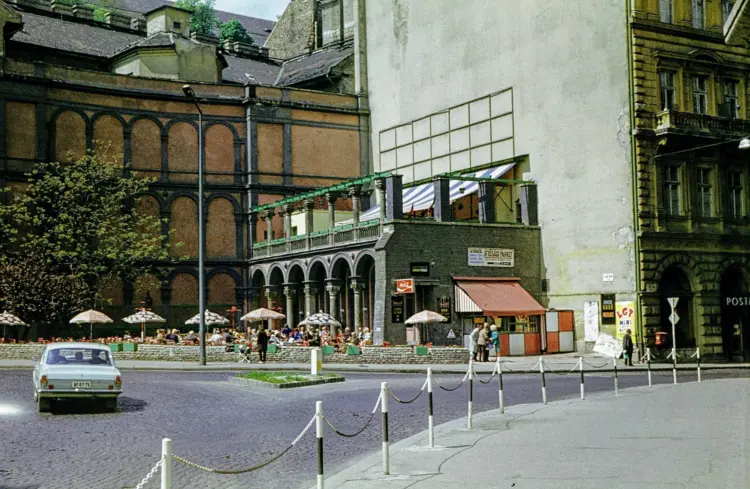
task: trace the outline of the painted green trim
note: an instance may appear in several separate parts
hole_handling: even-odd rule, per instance
[[[271,241],[271,245],[282,244],[286,242],[286,238],[278,238],[280,239],[275,239]]]
[[[260,248],[268,246],[268,242],[267,241],[264,241],[256,243],[253,246],[253,248]]]
[[[640,351],[643,352],[645,344],[642,316],[642,306],[640,286],[641,282],[640,259],[640,243],[638,223],[638,183],[635,125],[636,124],[635,111],[633,55],[633,33],[631,20],[632,0],[626,0],[625,4],[626,44],[627,52],[630,119],[631,162],[633,210],[634,255],[635,277],[636,281],[635,288],[636,293],[635,302],[636,307],[635,328],[637,332],[637,338],[640,342]]]
[[[344,225],[336,227],[333,228],[333,232],[338,232],[347,231],[353,229],[353,225],[351,224],[346,224],[348,225]]]
[[[325,230],[315,231],[309,234],[312,237],[324,235],[328,235],[329,233],[329,232],[326,228]]]
[[[459,178],[463,175],[506,164],[513,163],[520,163],[529,157],[527,155],[522,155],[511,158],[489,163],[468,169],[454,172],[448,172],[409,183],[404,185],[404,188],[409,188],[431,182],[436,178],[445,177],[458,180],[470,180],[474,177]],[[514,184],[521,183],[532,184],[536,182],[529,182],[521,180],[513,180],[487,179],[487,181],[491,181],[497,183]],[[475,181],[481,181],[484,179],[478,179]]]
[[[369,227],[372,226],[379,225],[380,222],[379,219],[374,219],[372,220],[365,221],[359,223],[359,228]]]
[[[289,240],[291,241],[295,241],[304,240],[306,237],[306,235],[302,234],[303,235],[298,235],[290,237]]]

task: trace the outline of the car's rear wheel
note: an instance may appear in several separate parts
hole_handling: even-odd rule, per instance
[[[101,405],[105,411],[110,412],[116,412],[117,410],[117,400],[116,398],[114,399],[106,399],[101,402]]]
[[[43,413],[52,412],[53,400],[48,398],[38,397],[37,401],[38,407],[38,412]]]

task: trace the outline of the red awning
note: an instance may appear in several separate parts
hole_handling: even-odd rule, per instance
[[[487,316],[504,316],[541,315],[545,314],[545,308],[536,301],[533,296],[520,285],[518,278],[490,278],[454,277],[456,284],[456,312],[481,312]]]

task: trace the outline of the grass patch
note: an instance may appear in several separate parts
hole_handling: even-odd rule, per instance
[[[297,373],[262,371],[256,371],[237,375],[237,377],[247,379],[270,383],[273,384],[281,384],[299,382],[306,382],[314,380],[336,377],[336,374],[324,374],[316,376],[308,375],[301,375]]]

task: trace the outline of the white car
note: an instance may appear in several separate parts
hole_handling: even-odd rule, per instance
[[[110,349],[107,345],[91,343],[51,343],[46,346],[33,372],[34,397],[38,405],[38,412],[49,412],[53,410],[55,401],[59,399],[78,399],[85,398],[103,402],[105,409],[116,412],[117,398],[122,392],[122,376],[116,365]]]

